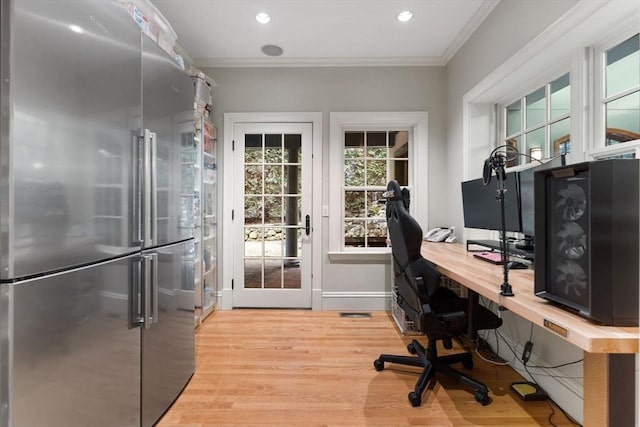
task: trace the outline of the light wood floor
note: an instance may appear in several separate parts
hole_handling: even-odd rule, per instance
[[[437,375],[423,395],[422,407],[412,408],[406,395],[413,389],[417,377],[414,368],[389,365],[380,373],[373,368],[373,361],[380,353],[405,354],[410,337],[403,337],[397,330],[389,313],[375,311],[369,319],[340,318],[338,312],[317,312],[298,310],[234,310],[215,312],[196,332],[196,372],[185,390],[159,423],[158,427],[254,426],[407,426],[411,425],[448,426],[472,425],[483,426],[527,426],[550,425],[547,420],[551,410],[547,402],[523,402],[509,391],[509,383],[522,379],[511,367],[491,365],[475,357],[472,375],[488,385],[493,402],[484,407],[477,403],[469,390],[446,377]],[[552,421],[557,425],[572,425],[554,404],[555,412]]]

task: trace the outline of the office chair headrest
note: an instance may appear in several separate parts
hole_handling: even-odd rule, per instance
[[[386,197],[387,202],[402,201],[406,209],[409,209],[410,197],[409,190],[406,188],[401,188],[396,180],[390,180],[387,186],[387,190],[384,194],[385,199]]]

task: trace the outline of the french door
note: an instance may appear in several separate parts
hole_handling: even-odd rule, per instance
[[[234,128],[234,219],[234,274],[233,307],[272,307],[311,308],[311,205],[311,169],[312,123],[235,123]]]

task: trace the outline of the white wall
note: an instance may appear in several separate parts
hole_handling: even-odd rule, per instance
[[[500,2],[491,14],[447,65],[447,130],[448,210],[454,222],[461,231],[463,226],[460,182],[466,178],[475,178],[480,175],[481,161],[476,164],[477,156],[471,158],[465,171],[463,162],[464,150],[482,151],[483,147],[489,148],[493,143],[493,130],[485,126],[494,108],[489,104],[472,105],[468,111],[469,129],[469,147],[463,147],[463,97],[480,82],[577,3],[577,0],[511,0]],[[535,378],[555,401],[577,420],[582,421],[582,363],[567,368],[542,371],[537,369],[531,369],[539,374]],[[583,353],[580,349],[538,327],[534,327],[532,341],[534,345],[530,365],[553,365],[580,359]],[[524,344],[530,338],[531,324],[510,313],[503,313],[504,325],[501,330],[516,350],[517,358],[504,345],[500,346],[500,354],[518,368],[522,366],[519,360]]]
[[[223,117],[225,112],[323,112],[323,165],[322,170],[323,190],[321,195],[314,195],[314,203],[329,204],[329,112],[368,111],[427,111],[429,115],[429,165],[418,165],[429,169],[429,220],[434,224],[449,223],[445,202],[447,197],[441,185],[442,177],[446,176],[445,160],[445,78],[444,67],[328,67],[324,68],[215,68],[202,70],[214,79],[218,85],[213,91],[214,105],[214,119],[219,131],[219,141],[223,141]],[[323,217],[322,222],[322,277],[323,309],[359,310],[374,309],[385,309],[390,290],[390,266],[379,262],[365,263],[348,263],[331,261],[327,258],[329,221],[339,221],[339,218]],[[224,176],[224,165],[220,165],[223,172],[218,176]],[[423,228],[432,226],[424,223]]]

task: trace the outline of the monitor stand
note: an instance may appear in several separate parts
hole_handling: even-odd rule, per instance
[[[525,235],[524,237],[519,243],[515,244],[515,248],[523,250],[532,253],[534,252],[534,238],[533,236]]]

